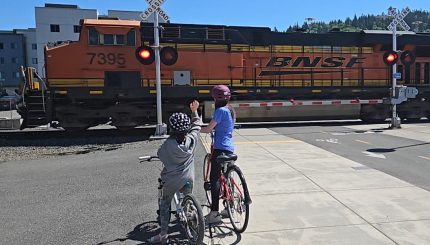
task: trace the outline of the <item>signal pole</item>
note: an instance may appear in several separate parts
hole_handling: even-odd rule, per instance
[[[395,103],[393,103],[392,106],[392,116],[391,123],[392,123],[391,127],[394,128],[398,128],[402,127],[400,125],[401,121],[399,117],[397,115],[397,107]],[[397,63],[395,63],[392,67],[392,93],[391,95],[393,99],[395,96],[395,89],[397,85],[397,79],[395,75],[397,72]],[[394,28],[392,32],[393,32],[392,38],[393,42],[393,51],[395,51],[396,53],[397,49],[396,28]]]
[[[161,77],[160,58],[160,54],[159,33],[159,27],[158,14],[154,14],[154,32],[155,50],[156,82],[156,88],[157,94],[156,92],[157,110],[157,124],[156,129],[155,136],[161,136],[166,134],[167,129],[166,125],[162,123],[162,110],[161,89]]]
[[[145,0],[150,6],[144,11],[139,16],[145,21],[152,13],[154,16],[154,47],[155,51],[156,81],[156,96],[157,118],[157,122],[155,134],[154,136],[163,138],[167,132],[167,126],[162,123],[162,110],[161,87],[161,80],[160,55],[159,32],[159,15],[161,15],[166,22],[170,19],[165,12],[161,9],[161,5],[167,0]]]
[[[388,15],[393,16],[394,19],[387,28],[392,31],[393,49],[394,52],[397,52],[397,42],[396,38],[397,32],[396,34],[397,25],[400,25],[406,32],[411,28],[407,24],[403,19],[411,10],[407,7],[400,13],[397,12],[396,8],[390,7],[388,10]],[[397,114],[397,109],[396,104],[393,99],[396,95],[397,77],[398,76],[397,71],[397,64],[395,63],[392,67],[393,70],[392,75],[392,89],[391,93],[392,103],[392,111],[391,128],[401,128],[401,121]]]

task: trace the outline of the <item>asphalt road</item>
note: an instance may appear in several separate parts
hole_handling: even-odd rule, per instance
[[[159,162],[153,162],[146,164],[139,164],[138,156],[154,154],[161,141],[153,141],[144,143],[142,148],[127,147],[104,151],[89,152],[85,154],[69,155],[60,156],[56,158],[0,162],[0,244],[125,244],[145,244],[147,239],[158,232],[155,209],[157,209],[157,179],[161,170]],[[203,203],[204,199],[201,171],[204,154],[201,145],[196,154],[196,180],[194,192]],[[183,237],[177,232],[173,239],[183,244]],[[173,225],[170,232],[179,231],[179,225]]]
[[[385,128],[381,128],[377,130],[357,130],[343,126],[318,125],[306,126],[306,124],[300,126],[296,125],[292,126],[271,128],[273,131],[308,143],[349,159],[386,173],[413,184],[430,191],[430,142],[426,142],[383,134],[384,130],[392,130]]]

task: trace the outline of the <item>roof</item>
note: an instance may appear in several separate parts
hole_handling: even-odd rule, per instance
[[[120,20],[94,19],[85,19],[84,21],[84,25],[99,25],[118,26],[131,26],[140,27],[140,21],[124,20]]]
[[[362,32],[366,34],[392,34],[392,31],[388,30],[363,30]],[[402,35],[407,34],[411,35],[416,34],[415,32],[411,31],[396,31],[397,35]]]

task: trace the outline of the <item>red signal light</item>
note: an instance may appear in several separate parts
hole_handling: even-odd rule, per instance
[[[144,49],[143,51],[142,49],[139,53],[139,55],[142,59],[146,59],[150,57],[150,52],[148,50]]]
[[[160,58],[162,63],[168,66],[175,64],[178,59],[178,53],[176,49],[172,47],[166,46],[167,47],[163,47],[160,52]]]
[[[145,65],[149,65],[153,63],[155,59],[155,55],[154,51],[151,47],[147,46],[140,46],[142,47],[138,47],[135,52],[136,57],[140,63],[144,64]]]
[[[403,51],[400,57],[400,59],[403,64],[407,66],[412,64],[414,63],[416,58],[414,53],[408,50],[404,51]]]
[[[386,59],[387,59],[387,61],[391,63],[392,62],[396,60],[396,55],[392,54],[389,54]],[[147,55],[149,56],[149,51]]]
[[[392,51],[388,51],[384,53],[383,60],[385,64],[389,65],[393,65],[397,63],[399,57],[397,53],[398,52]]]

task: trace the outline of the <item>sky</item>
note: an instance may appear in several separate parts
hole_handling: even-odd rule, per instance
[[[430,0],[325,0],[294,0],[219,0],[166,0],[162,7],[168,14],[172,23],[209,24],[247,26],[275,27],[281,31],[297,23],[301,25],[308,18],[313,18],[317,21],[343,20],[347,17],[360,16],[364,14],[372,14],[376,15],[387,12],[388,7],[392,6],[401,9],[407,6],[414,10],[416,9],[430,11]],[[107,14],[107,9],[118,10],[141,11],[147,8],[148,4],[143,0],[50,0],[46,1],[40,0],[0,0],[0,30],[8,30],[35,27],[34,6],[44,7],[45,2],[52,3],[75,4],[84,9],[97,9],[100,14]]]

